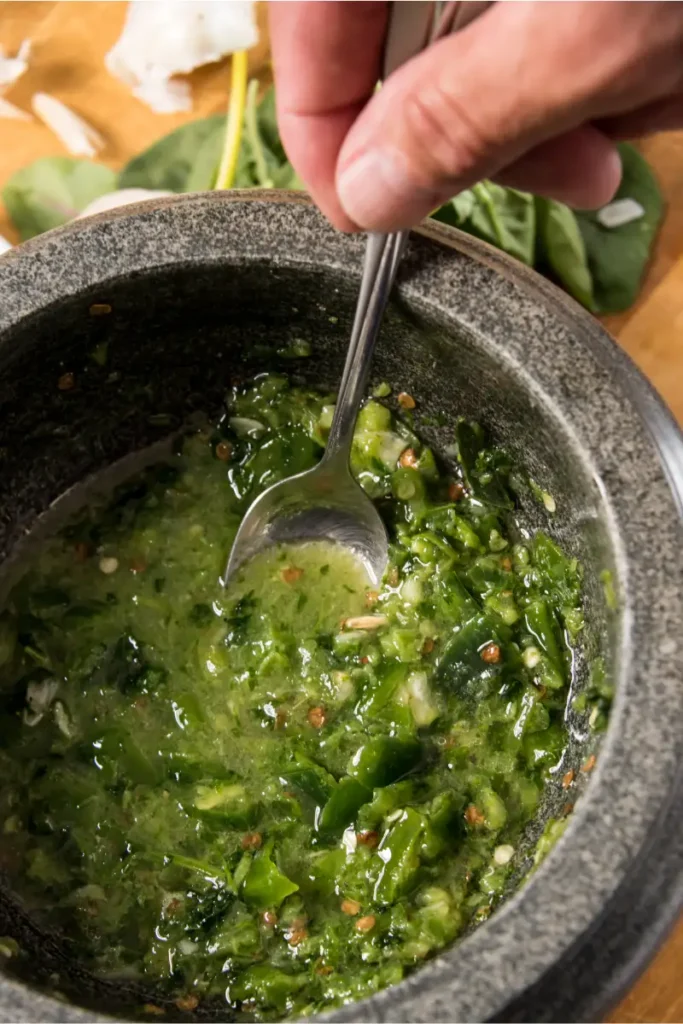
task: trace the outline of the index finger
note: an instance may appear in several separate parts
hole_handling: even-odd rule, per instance
[[[290,160],[320,208],[336,227],[346,230],[357,228],[343,211],[336,194],[335,171],[338,157],[344,138],[371,95],[379,78],[388,10],[387,2],[318,2],[314,0],[287,0],[269,4],[279,126],[283,144]]]

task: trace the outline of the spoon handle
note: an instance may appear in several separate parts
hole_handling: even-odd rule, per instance
[[[399,232],[391,234],[370,233],[367,238],[361,286],[349,345],[334,415],[324,457],[325,462],[338,456],[348,460],[355,423],[366,385],[375,343],[399,261],[408,233]]]
[[[407,230],[392,234],[368,234],[362,280],[351,337],[334,416],[323,461],[338,458],[348,461],[355,423],[367,380],[373,350],[388,297],[408,235]],[[383,78],[387,77],[398,67],[425,47],[452,32],[460,30],[490,7],[492,3],[479,0],[426,3],[422,0],[404,0],[391,4],[383,65]]]

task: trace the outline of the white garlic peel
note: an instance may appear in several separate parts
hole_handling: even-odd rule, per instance
[[[32,107],[35,114],[62,142],[72,155],[92,158],[106,144],[101,135],[82,118],[54,96],[43,92],[37,92],[32,99]]]
[[[162,3],[145,0],[130,0],[122,35],[104,59],[109,72],[130,87],[134,95],[157,113],[168,113],[191,110],[192,102],[188,83],[172,79],[175,75],[186,74],[203,65],[217,61],[227,54],[253,47],[258,40],[254,4],[248,0],[232,0],[228,3],[199,0],[166,0]]]

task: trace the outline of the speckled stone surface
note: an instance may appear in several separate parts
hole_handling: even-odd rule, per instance
[[[413,236],[376,355],[374,380],[386,379],[416,396],[419,410],[444,414],[451,427],[419,426],[421,434],[444,445],[457,414],[472,415],[483,421],[557,499],[558,513],[547,527],[586,564],[587,648],[604,655],[619,685],[610,725],[565,834],[539,871],[484,925],[394,988],[332,1014],[326,1019],[358,1021],[594,1020],[640,969],[683,902],[682,868],[683,661],[678,653],[683,615],[682,531],[683,439],[656,395],[595,321],[551,285],[480,243],[437,226]],[[157,437],[199,409],[214,409],[234,372],[253,372],[264,352],[297,336],[312,340],[314,357],[297,371],[329,385],[338,379],[360,270],[363,240],[335,234],[303,198],[253,192],[183,197],[128,208],[54,231],[0,258],[0,555],[4,558],[40,512],[69,485]],[[77,991],[88,1005],[130,1016],[112,989],[97,991],[67,967],[58,938],[32,938],[36,951],[24,972],[41,979],[59,972],[59,989]],[[68,1007],[10,978],[0,983],[0,1021],[92,1021],[94,1011]],[[602,568],[611,569],[619,596],[619,614],[606,613],[599,577]],[[578,765],[593,747],[576,722],[569,764]],[[557,813],[566,796],[551,786],[543,814]],[[11,899],[0,902],[0,934],[14,922]],[[88,355],[106,341],[112,361],[102,369]],[[87,309],[93,301],[112,304],[111,317],[91,317]],[[66,371],[75,374],[75,390],[60,393],[55,380]],[[524,509],[530,528],[544,520],[537,509]]]

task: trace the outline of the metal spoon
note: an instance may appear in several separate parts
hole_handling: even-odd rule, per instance
[[[368,234],[361,286],[349,346],[334,416],[324,456],[317,467],[271,486],[253,502],[242,522],[232,547],[224,579],[226,584],[241,565],[269,546],[282,543],[325,540],[347,546],[363,561],[372,582],[379,583],[388,559],[388,540],[384,525],[374,506],[350,473],[349,459],[354,427],[365,389],[373,351],[390,291],[408,234],[404,231],[396,234]],[[488,3],[441,3],[393,2],[385,47],[384,77],[423,48],[449,32],[463,27],[487,7]]]
[[[374,347],[406,234],[402,232],[390,235],[372,234],[368,236],[360,293],[333,420],[323,458],[315,468],[293,476],[268,488],[253,502],[241,524],[233,545],[225,576],[226,584],[239,566],[270,545],[306,541],[325,540],[341,544],[351,549],[363,562],[373,583],[379,582],[386,566],[388,554],[388,540],[384,525],[373,504],[351,474],[349,459],[355,423],[364,392]]]

